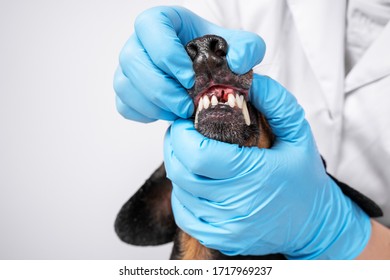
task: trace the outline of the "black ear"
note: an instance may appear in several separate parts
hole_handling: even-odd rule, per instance
[[[171,206],[171,199],[172,185],[170,180],[166,178],[166,172],[163,163],[151,176],[137,192],[124,204],[116,218],[115,225],[115,230],[120,239],[125,242],[130,244],[143,246],[148,245],[157,245],[166,243],[172,241],[176,232],[177,227],[174,221]]]

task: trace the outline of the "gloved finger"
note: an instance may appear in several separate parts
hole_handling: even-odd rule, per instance
[[[207,223],[215,223],[224,221],[230,218],[231,212],[227,211],[233,206],[231,205],[217,202],[201,198],[193,195],[177,185],[178,184],[174,184],[175,186],[173,190],[174,195],[177,200],[186,207],[191,210],[192,215],[198,219],[203,221]]]
[[[191,68],[192,64],[185,52],[183,46],[194,38],[208,34],[213,34],[221,36],[226,39],[229,45],[227,56],[228,63],[234,73],[243,74],[249,71],[263,59],[265,51],[265,43],[259,36],[253,33],[240,30],[234,30],[223,28],[209,22],[186,9],[181,7],[157,7],[146,11],[137,18],[135,26],[136,33],[147,50],[154,63],[170,75],[177,78],[184,87],[188,88],[192,87],[194,80],[194,74]],[[161,52],[168,55],[161,56]]]
[[[217,227],[200,219],[193,215],[193,213],[178,200],[173,193],[171,197],[171,202],[172,208],[174,215],[175,221],[179,228],[188,234],[195,238],[202,244],[209,248],[216,249],[227,249],[221,246],[218,241],[222,241],[223,245],[223,237],[231,233],[222,227]]]
[[[254,213],[262,211],[262,209],[267,207],[269,203],[279,196],[281,189],[277,189],[273,194],[271,190],[263,190],[254,189],[247,185],[246,188],[239,188],[235,193],[234,186],[229,189],[220,188],[221,192],[218,193],[228,198],[222,199],[216,196],[216,200],[210,200],[209,197],[215,197],[214,193],[205,198],[195,196],[191,193],[186,191],[186,187],[181,187],[174,183],[174,186],[175,197],[184,205],[191,210],[194,216],[208,223],[218,224],[243,220],[245,220]],[[271,219],[278,214],[273,214],[273,216],[267,218]],[[223,195],[229,191],[231,195]],[[266,212],[263,218],[266,218],[267,214]],[[239,187],[239,183],[235,186]],[[211,194],[213,191],[209,191]],[[266,195],[268,192],[270,195]],[[244,191],[249,189],[249,191]]]
[[[116,106],[117,110],[124,118],[132,120],[139,122],[148,123],[155,121],[156,121],[156,119],[152,119],[145,116],[134,110],[122,102],[120,98],[117,95],[116,97]]]
[[[210,201],[210,202],[222,205],[233,204],[238,201],[243,201],[253,196],[258,200],[268,200],[276,193],[273,187],[265,186],[259,192],[259,188],[251,188],[253,181],[251,174],[223,179],[213,179],[195,174],[189,170],[177,159],[172,149],[170,131],[168,128],[164,141],[164,160],[167,177],[179,187],[177,188],[184,191],[183,196],[187,194],[197,198]],[[267,180],[271,173],[267,173],[260,178],[256,178],[256,182],[260,183],[260,180]],[[253,201],[244,206],[248,209],[253,206]]]
[[[117,95],[123,103],[132,108],[133,111],[140,112],[146,117],[150,119],[156,119],[173,120],[178,119],[176,115],[170,112],[164,110],[148,100],[143,94],[139,94],[135,87],[129,79],[125,76],[119,67],[115,73],[114,80],[114,89]]]
[[[222,201],[227,199],[235,193],[233,192],[226,192],[226,182],[223,180],[216,180],[210,179],[206,177],[195,174],[186,168],[176,157],[173,152],[171,144],[170,129],[168,129],[165,136],[164,141],[164,163],[168,178],[174,183],[184,190],[190,193],[192,196],[200,198],[206,198],[215,202]]]
[[[125,45],[120,55],[120,65],[124,75],[132,82],[132,100],[129,104],[133,103],[135,98],[140,98],[149,101],[143,104],[151,103],[162,109],[182,118],[187,118],[192,115],[194,108],[192,100],[186,90],[174,79],[163,72],[153,63],[143,47],[135,35],[132,35]],[[143,112],[150,112],[145,108],[141,108]],[[166,120],[172,120],[178,117],[165,119]],[[154,114],[159,113],[158,109]],[[131,61],[128,60],[131,56]]]
[[[240,30],[234,31],[224,29],[226,30],[221,31],[221,35],[225,38],[229,46],[226,58],[229,66],[232,71],[238,74],[244,74],[251,70],[255,66],[261,62],[264,57],[266,46],[262,38],[257,35],[257,34]]]
[[[191,21],[189,17],[194,16],[193,13],[183,8],[175,7],[156,7],[147,10],[140,14],[136,19],[134,28],[137,35],[148,54],[153,62],[157,66],[170,76],[175,78],[186,88],[190,88],[194,85],[195,75],[192,66],[192,62],[183,45],[187,43],[193,34],[193,39],[199,35],[191,33]],[[188,41],[181,41],[178,35],[183,34]],[[181,32],[183,27],[187,29]]]
[[[215,217],[213,211],[231,211],[228,213],[235,213],[237,217],[249,215],[248,213],[259,211],[273,201],[284,195],[286,184],[282,184],[277,180],[271,180],[274,175],[267,166],[264,170],[253,169],[253,172],[227,179],[212,179],[196,175],[190,172],[173,156],[169,159],[165,156],[165,165],[167,173],[167,177],[177,186],[177,196],[183,204],[191,206],[197,217],[214,223],[218,222],[220,217],[227,218],[223,213]],[[275,169],[274,163],[269,164]],[[267,182],[265,185],[261,182]]]
[[[179,187],[176,183],[175,186],[174,190],[176,198],[184,205],[192,211],[193,215],[200,219],[209,223],[213,223],[215,224],[233,220],[238,220],[246,217],[254,211],[254,208],[261,208],[263,205],[256,206],[251,200],[252,195],[248,197],[248,193],[243,193],[237,185],[238,189],[235,193],[234,186],[227,190],[220,185],[218,192],[213,192],[213,190],[209,190],[205,198],[199,197],[189,192],[187,192],[185,187]],[[255,200],[265,200],[264,206],[271,199],[263,197]],[[250,186],[246,186],[246,189],[251,189]],[[207,190],[208,186],[202,187]],[[225,194],[229,192],[229,195]]]
[[[264,149],[260,149],[255,147],[241,147],[238,145],[225,143],[210,139],[202,135],[195,130],[193,123],[189,120],[177,119],[171,126],[169,135],[173,152],[176,158],[191,172],[198,175],[214,179],[228,179],[243,175],[249,172],[255,168],[261,168],[265,163],[263,159]]]
[[[255,107],[264,114],[270,125],[273,132],[276,136],[280,140],[292,143],[301,141],[311,137],[311,131],[305,118],[305,114],[303,108],[298,103],[295,97],[276,81],[268,77],[254,74],[250,95],[250,100]]]

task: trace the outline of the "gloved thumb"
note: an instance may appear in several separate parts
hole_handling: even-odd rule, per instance
[[[288,142],[296,142],[308,138],[311,134],[309,125],[305,118],[305,114],[303,108],[298,103],[295,97],[277,82],[269,77],[256,74],[254,74],[250,94],[250,101],[259,111],[263,113],[270,125],[273,132],[277,139]]]
[[[224,37],[228,44],[229,48],[226,56],[230,69],[235,73],[240,74],[244,74],[251,70],[255,66],[261,62],[264,57],[266,46],[262,38],[254,33],[244,31],[240,30],[230,30],[223,29],[221,32],[221,36]]]

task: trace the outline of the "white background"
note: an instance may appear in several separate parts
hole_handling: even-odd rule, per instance
[[[148,7],[164,4],[177,4],[182,1],[100,0],[71,0],[63,1],[41,0],[0,0],[0,7],[0,259],[168,259],[171,245],[149,248],[142,248],[126,245],[117,238],[113,226],[116,215],[121,206],[142,184],[145,180],[162,161],[162,140],[167,124],[162,122],[145,125],[123,119],[116,111],[112,83],[120,50],[131,33],[135,16]]]

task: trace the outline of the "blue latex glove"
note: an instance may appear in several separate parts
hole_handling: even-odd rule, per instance
[[[168,176],[174,184],[172,199],[172,205],[176,222],[178,226],[209,248],[216,249],[227,255],[260,255],[274,253],[281,253],[292,259],[351,259],[357,257],[365,247],[370,236],[371,228],[369,217],[354,203],[347,197],[343,195],[339,188],[326,173],[309,125],[304,116],[304,112],[293,96],[275,81],[267,77],[255,75],[251,90],[250,100],[267,118],[276,137],[276,141],[271,149],[260,149],[256,147],[241,147],[208,139],[197,132],[189,120],[177,120],[171,126],[166,135],[164,152],[165,164]]]
[[[192,62],[185,50],[184,45],[194,38],[208,34],[214,34],[224,37],[229,45],[227,60],[231,69],[237,73],[243,74],[247,72],[262,60],[265,50],[264,42],[260,37],[252,33],[221,28],[199,17],[190,11],[180,7],[157,7],[145,11],[137,17],[135,24],[135,32],[126,43],[120,55],[120,64],[115,74],[114,81],[114,86],[117,96],[117,109],[126,118],[142,122],[149,122],[159,119],[174,120],[179,117],[186,118],[192,115],[194,108],[192,101],[185,89],[193,87],[195,75],[192,66]]]

